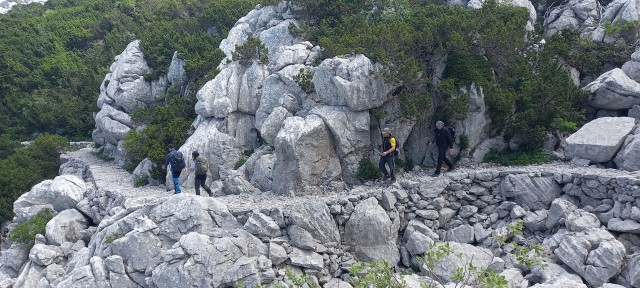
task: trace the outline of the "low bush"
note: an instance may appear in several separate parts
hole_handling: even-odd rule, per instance
[[[360,160],[359,165],[356,176],[360,180],[364,182],[365,181],[379,179],[382,175],[382,174],[379,170],[374,164],[371,160],[364,158]]]
[[[529,165],[534,164],[542,164],[552,162],[548,154],[541,150],[537,150],[529,152],[525,152],[508,150],[502,151],[494,149],[491,149],[490,152],[485,155],[485,161],[490,162],[496,163],[501,165],[510,166],[512,165],[517,166]]]
[[[35,242],[35,236],[38,234],[44,235],[45,233],[46,224],[53,218],[53,211],[47,208],[39,212],[31,218],[23,223],[17,225],[15,229],[11,233],[8,238],[18,244],[22,246],[25,250],[29,251],[33,246]]]

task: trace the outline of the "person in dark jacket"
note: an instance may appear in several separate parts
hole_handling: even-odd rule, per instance
[[[396,178],[394,172],[394,166],[395,154],[394,152],[397,146],[395,137],[391,133],[390,128],[384,128],[383,132],[382,151],[378,154],[380,155],[379,166],[380,171],[384,174],[384,179],[385,181],[390,178],[392,182],[396,182]],[[386,168],[387,164],[389,167],[389,173]]]
[[[174,161],[174,156],[178,153],[176,149],[174,147],[172,143],[167,146],[168,152],[165,159],[165,164],[162,166],[163,170],[170,168],[171,170],[173,182],[174,182],[175,194],[179,194],[181,193],[181,189],[179,181],[179,177],[184,167],[174,167]]]
[[[192,167],[194,171],[195,175],[194,179],[195,181],[195,189],[196,195],[200,195],[200,187],[204,188],[204,189],[210,196],[214,196],[210,188],[206,186],[205,182],[206,182],[208,166],[207,160],[202,156],[201,157],[198,151],[193,151],[192,154],[193,163]]]
[[[435,172],[431,176],[437,176],[440,174],[443,161],[449,167],[447,171],[451,171],[454,170],[454,166],[452,162],[446,158],[447,149],[453,149],[453,140],[450,132],[448,128],[444,127],[444,121],[436,121],[436,128],[434,132],[435,137],[433,142],[429,142],[430,148],[434,141],[438,149],[438,158]]]

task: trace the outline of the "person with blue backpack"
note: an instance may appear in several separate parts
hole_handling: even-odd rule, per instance
[[[180,173],[181,175],[182,170],[186,168],[186,166],[182,152],[178,151],[174,148],[173,144],[169,144],[168,147],[169,152],[166,156],[165,160],[165,164],[163,166],[163,170],[170,167],[170,172],[171,170],[174,185],[175,189],[175,194],[181,193],[181,189],[179,181]]]

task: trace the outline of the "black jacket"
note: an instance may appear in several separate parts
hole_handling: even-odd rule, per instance
[[[441,129],[437,129],[437,127],[434,131],[435,138],[435,142],[438,148],[441,149],[453,148],[453,141],[449,130],[446,126]]]

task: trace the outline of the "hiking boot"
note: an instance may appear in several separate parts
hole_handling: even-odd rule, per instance
[[[433,172],[435,173],[431,174],[431,177],[438,177],[440,174],[440,172]]]
[[[451,166],[453,167],[448,168],[447,172],[451,172],[455,170],[455,166]]]
[[[391,176],[385,175],[384,174],[383,181],[387,181],[390,177]]]

